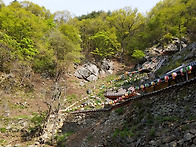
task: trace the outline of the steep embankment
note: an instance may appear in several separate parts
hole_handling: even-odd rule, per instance
[[[196,101],[196,84],[195,80],[190,83],[180,86],[167,89],[154,95],[143,97],[140,99],[133,101],[130,105],[114,110],[110,112],[99,112],[83,114],[84,113],[76,114],[70,114],[66,120],[62,129],[64,133],[72,132],[74,133],[67,138],[65,136],[64,139],[59,140],[59,145],[64,145],[73,147],[76,146],[143,146],[158,146],[162,145],[171,146],[195,146],[196,144]]]

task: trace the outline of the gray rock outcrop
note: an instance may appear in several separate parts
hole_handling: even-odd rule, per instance
[[[112,62],[108,59],[103,59],[102,63],[101,64],[101,69],[103,69],[105,71],[109,70],[113,70],[114,69],[113,66],[113,62]]]
[[[91,74],[89,70],[88,69],[84,67],[81,67],[79,68],[75,71],[74,76],[76,76],[78,78],[83,79],[87,79],[90,75]]]
[[[85,79],[87,81],[96,81],[98,79],[98,75],[100,74],[102,75],[106,73],[108,74],[112,74],[114,69],[113,66],[113,62],[109,61],[111,60],[105,59],[99,64],[101,64],[99,69],[95,64],[89,63],[85,64],[81,67],[77,68],[74,74],[74,76],[80,79]]]

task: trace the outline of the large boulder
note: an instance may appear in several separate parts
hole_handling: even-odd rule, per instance
[[[91,74],[91,73],[88,69],[84,67],[81,67],[79,68],[75,71],[74,76],[76,76],[78,78],[83,79],[87,79]]]
[[[167,54],[172,55],[177,52],[181,50],[183,48],[187,47],[187,45],[182,39],[181,41],[177,38],[173,38],[172,41],[172,43],[168,44],[164,50],[163,53]]]
[[[107,73],[108,74],[113,74],[114,66],[113,62],[108,59],[103,59],[102,63],[101,61],[101,67],[100,65],[101,68],[99,72],[101,76],[102,75],[103,75]]]
[[[99,74],[101,75],[105,75],[107,73],[102,69],[100,69]]]
[[[89,63],[90,64],[85,64],[84,67],[92,73],[90,74],[96,75],[94,76],[98,76],[99,72],[99,70],[97,66],[93,64]]]
[[[109,74],[113,74],[113,70],[110,69],[110,70],[105,71]]]
[[[165,49],[165,51],[178,51],[179,50],[177,46],[176,45],[176,44],[171,43],[170,45],[169,43]]]
[[[74,74],[77,78],[84,79],[88,81],[96,81],[98,78],[99,73],[101,75],[102,75],[106,73],[108,74],[112,74],[114,69],[113,66],[113,62],[112,62],[108,59],[104,59],[101,63],[100,65],[99,63],[100,69],[94,64],[90,63],[85,64],[81,67],[77,68]]]
[[[102,63],[101,64],[101,68],[106,71],[109,70],[113,70],[113,62],[112,62],[108,59],[103,59]]]
[[[94,75],[91,75],[86,79],[91,82],[91,81],[95,81],[99,78],[98,77]]]
[[[74,76],[76,76],[78,78],[87,80],[88,81],[94,81],[98,79],[99,70],[96,65],[90,63],[88,64],[82,65],[84,66],[79,68],[75,71]]]

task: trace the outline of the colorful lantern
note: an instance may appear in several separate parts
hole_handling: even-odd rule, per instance
[[[126,92],[125,97],[128,97],[128,93],[127,94]]]
[[[169,78],[169,76],[165,76],[164,78],[165,82],[168,82]]]
[[[173,74],[172,72],[172,77],[174,80],[177,75],[177,73],[175,72]]]
[[[161,82],[161,79],[157,79],[157,84],[158,86]]]
[[[155,84],[154,80],[153,82],[152,80],[151,85],[154,86]]]
[[[144,85],[142,85],[139,87],[143,90],[144,89]]]
[[[123,98],[125,98],[124,94],[122,97]]]
[[[193,66],[189,66],[185,69],[187,69],[189,75],[191,73],[192,67]]]
[[[135,90],[138,91],[139,89],[138,85],[137,87],[136,85]]]
[[[185,71],[186,73],[185,68],[182,68],[180,69],[181,75],[184,75]]]
[[[149,86],[149,84],[145,84],[145,87],[148,88]]]
[[[128,73],[129,72],[125,72],[124,75],[127,75]]]

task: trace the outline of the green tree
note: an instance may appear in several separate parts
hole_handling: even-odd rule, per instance
[[[1,0],[0,1],[0,10],[1,12],[1,8],[5,6],[4,2]]]
[[[14,56],[12,54],[12,50],[14,49],[8,46],[4,43],[1,41],[0,42],[0,70],[1,72],[5,72],[9,73],[10,71],[11,65],[14,61]]]
[[[184,1],[186,2],[186,13],[184,14],[187,21],[187,28],[188,36],[192,42],[196,40],[196,26],[195,28],[196,24],[196,1],[194,0],[188,0]]]
[[[33,14],[38,17],[45,18],[43,19],[48,19],[52,17],[53,17],[49,10],[45,10],[47,9],[44,7],[42,7],[38,5],[28,1],[24,1],[20,3],[22,7],[23,8],[27,11],[31,12]]]
[[[92,12],[86,15],[84,15],[77,17],[80,21],[84,19],[91,19],[99,17],[103,12],[104,11],[99,11],[95,12],[97,11],[92,11]]]
[[[91,37],[92,43],[95,49],[90,53],[97,55],[102,58],[110,57],[115,55],[117,52],[120,46],[120,44],[117,40],[117,38],[115,32],[109,33],[111,32],[99,32],[97,33],[93,36]]]
[[[145,55],[143,51],[139,50],[134,50],[133,55],[132,53],[132,57],[134,57],[138,65],[138,70],[139,68],[139,59],[143,58]]]
[[[95,49],[91,47],[93,46],[92,45],[91,36],[93,36],[97,33],[103,31],[101,32],[108,31],[108,27],[107,23],[105,19],[107,15],[107,14],[103,12],[104,13],[101,13],[98,17],[91,19],[84,19],[75,23],[75,25],[78,29],[80,31],[80,35],[82,40],[81,47],[83,50],[83,52],[87,58],[90,58],[91,55],[88,53],[91,52]]]
[[[164,43],[169,43],[172,37],[178,37],[180,39],[183,37],[186,32],[185,24],[185,20],[183,15],[185,10],[185,5],[178,0],[174,0],[170,1],[166,0],[162,2],[163,8],[161,10],[161,18],[163,30],[164,30],[162,40],[164,46]]]
[[[196,2],[191,0],[163,0],[165,1],[161,1],[148,13],[147,18],[147,31],[145,31],[149,34],[148,36],[150,42],[159,41],[161,41],[163,48],[165,43],[169,43],[173,37],[176,37],[180,39],[180,41],[183,37],[192,36],[191,39],[195,35],[191,35],[189,34],[194,34],[194,28],[196,27],[193,27],[195,23],[195,14]]]
[[[107,17],[107,19],[109,22],[110,26],[115,28],[116,29],[117,39],[121,44],[121,59],[122,61],[128,42],[126,42],[126,39],[129,38],[133,37],[136,32],[144,22],[144,19],[141,13],[140,12],[139,14],[137,9],[132,10],[131,8],[127,7],[126,8],[117,10],[113,12],[112,12],[111,16]]]
[[[80,53],[81,49],[79,45],[80,44],[74,44],[69,38],[59,31],[57,30],[56,30],[52,32],[50,38],[51,38],[50,40],[51,46],[54,51],[55,56],[57,63],[58,61],[60,65],[61,63],[65,65],[65,67],[69,65],[70,62],[78,62],[80,59],[81,55]]]
[[[32,40],[28,38],[23,38],[20,43],[20,48],[21,46],[20,51],[22,54],[24,56],[28,59],[33,59],[34,56],[38,53],[39,53],[37,49],[35,49],[33,44],[34,44]]]
[[[19,43],[23,38],[36,38],[41,39],[43,32],[42,30],[46,30],[47,28],[46,24],[44,24],[44,21],[38,17],[37,17],[30,12],[23,9],[19,3],[17,2],[15,2],[13,3],[7,7],[4,7],[2,11],[1,12],[1,29],[6,32],[9,36],[13,36]]]
[[[78,29],[72,25],[70,25],[66,23],[66,24],[61,25],[60,24],[59,29],[63,35],[68,37],[74,44],[79,45],[80,45],[81,41],[81,37],[80,37]]]
[[[48,49],[49,47],[47,37],[47,32],[51,30],[49,29],[54,29],[54,24],[53,17],[49,12],[45,10],[45,8],[26,1],[27,2],[18,3],[20,2],[14,2],[7,6],[2,8],[2,10],[0,13],[0,28],[2,32],[5,32],[5,37],[10,38],[9,40],[13,40],[12,41],[7,41],[11,46],[18,50],[17,53],[24,59],[31,59],[31,60],[37,57],[39,53],[43,53],[47,56],[49,55],[48,53]],[[15,41],[14,45],[13,41]]]
[[[145,55],[143,51],[139,50],[134,50],[134,54],[133,52],[132,57],[137,58],[135,59],[140,59],[144,57]]]

